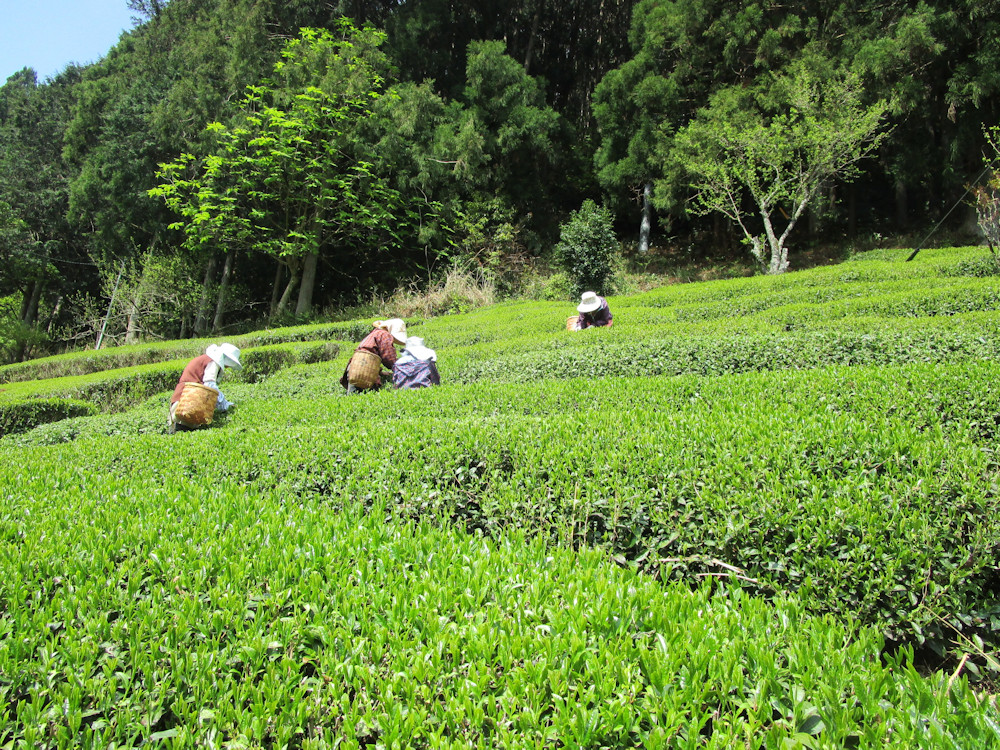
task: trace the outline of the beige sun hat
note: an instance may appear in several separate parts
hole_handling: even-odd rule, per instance
[[[380,328],[388,331],[396,341],[402,344],[406,344],[407,340],[406,328],[405,323],[402,319],[395,318],[379,321],[374,321],[373,326],[376,328]]]
[[[210,345],[206,350],[206,355],[221,368],[229,367],[239,369],[243,367],[240,360],[241,352],[237,347],[229,343],[224,343],[220,345]]]
[[[580,313],[587,313],[595,311],[601,307],[602,305],[600,297],[594,291],[585,291],[581,296],[581,302],[578,304],[577,309]]]

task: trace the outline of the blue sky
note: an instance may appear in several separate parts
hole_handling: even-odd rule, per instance
[[[31,67],[36,70],[40,82],[60,72],[70,63],[85,64],[95,62],[106,54],[117,42],[122,31],[131,29],[133,12],[127,8],[127,0],[0,0],[0,86],[11,75],[25,67]]]

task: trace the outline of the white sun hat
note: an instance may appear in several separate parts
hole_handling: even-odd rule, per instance
[[[373,326],[376,328],[380,328],[388,331],[397,342],[404,344],[407,342],[407,338],[405,322],[397,318],[378,321],[374,321]]]
[[[600,298],[594,291],[587,291],[582,294],[580,303],[577,307],[577,310],[581,313],[587,313],[595,311],[601,307],[602,303]]]
[[[206,353],[220,368],[230,367],[238,369],[243,368],[240,359],[241,354],[239,348],[229,343],[224,343],[220,345],[211,345],[206,349]]]
[[[407,339],[405,353],[408,353],[418,360],[427,361],[436,361],[436,351],[425,346],[423,338],[414,336]]]

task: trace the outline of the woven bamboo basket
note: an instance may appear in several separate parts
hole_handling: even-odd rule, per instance
[[[348,382],[361,390],[369,389],[380,382],[381,358],[367,351],[356,351],[353,355],[348,367]]]
[[[566,329],[570,331],[578,330],[579,320],[579,316],[568,316],[566,323]]]
[[[191,426],[202,426],[211,424],[213,418],[219,391],[197,382],[186,382],[175,411],[175,418],[186,425]]]

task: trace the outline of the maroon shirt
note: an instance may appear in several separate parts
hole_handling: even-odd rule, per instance
[[[190,361],[183,371],[177,386],[176,386],[171,399],[171,404],[179,401],[186,382],[194,382],[202,384],[205,371],[207,367],[212,361],[208,354],[203,354]]]
[[[368,352],[378,356],[386,368],[392,369],[397,361],[397,354],[393,344],[395,338],[385,329],[376,328],[364,338],[360,344],[356,347],[355,352],[362,351]],[[348,369],[350,365],[350,360],[339,382],[344,388],[348,388]]]
[[[393,344],[394,340],[393,336],[387,331],[383,329],[377,328],[372,331],[357,347],[355,351],[367,351],[379,357],[386,368],[392,369],[397,360],[397,354]]]

